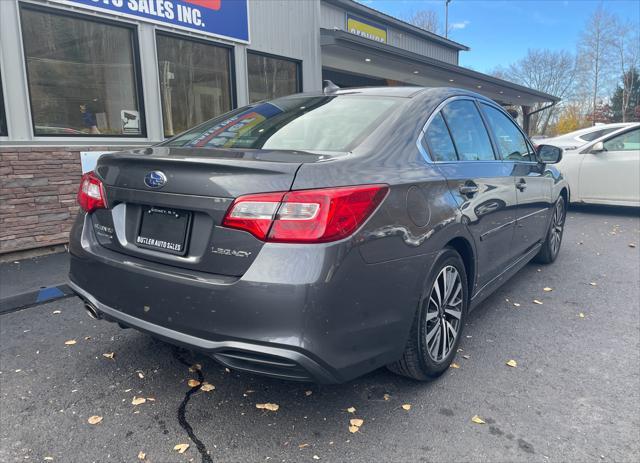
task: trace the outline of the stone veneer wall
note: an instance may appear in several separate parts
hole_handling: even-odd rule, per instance
[[[127,147],[35,147],[0,147],[0,254],[67,243],[70,229],[78,210],[76,195],[81,175],[80,151],[119,151]]]

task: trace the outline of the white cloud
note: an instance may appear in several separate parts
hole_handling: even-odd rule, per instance
[[[465,29],[470,23],[470,21],[468,20],[463,20],[465,21],[457,22],[453,23],[450,25],[451,29],[457,30],[458,29]]]

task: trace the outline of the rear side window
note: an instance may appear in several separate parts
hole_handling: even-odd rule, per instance
[[[527,143],[524,137],[520,131],[515,125],[513,120],[497,109],[482,103],[483,110],[487,118],[489,125],[493,131],[497,148],[503,159],[515,161],[527,161],[536,162],[535,155],[531,152]]]
[[[604,146],[606,151],[640,151],[640,129],[637,129],[621,134],[610,139],[604,142]]]
[[[474,160],[495,160],[495,158],[489,137],[481,117],[474,103],[468,100],[458,100],[452,102],[443,108],[442,114],[451,132],[459,159],[463,161]]]
[[[425,133],[424,141],[426,142],[428,150],[433,161],[453,161],[457,160],[456,151],[445,123],[440,113],[438,113],[431,122]]]

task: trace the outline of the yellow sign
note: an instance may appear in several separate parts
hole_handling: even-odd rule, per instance
[[[347,15],[347,30],[352,34],[382,43],[387,43],[387,29],[383,26],[364,19],[349,15]]]

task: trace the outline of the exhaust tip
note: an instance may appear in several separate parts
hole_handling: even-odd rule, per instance
[[[85,304],[85,309],[88,315],[93,319],[98,320],[102,318],[101,315],[97,309],[94,305],[90,303],[85,301],[84,306]]]

